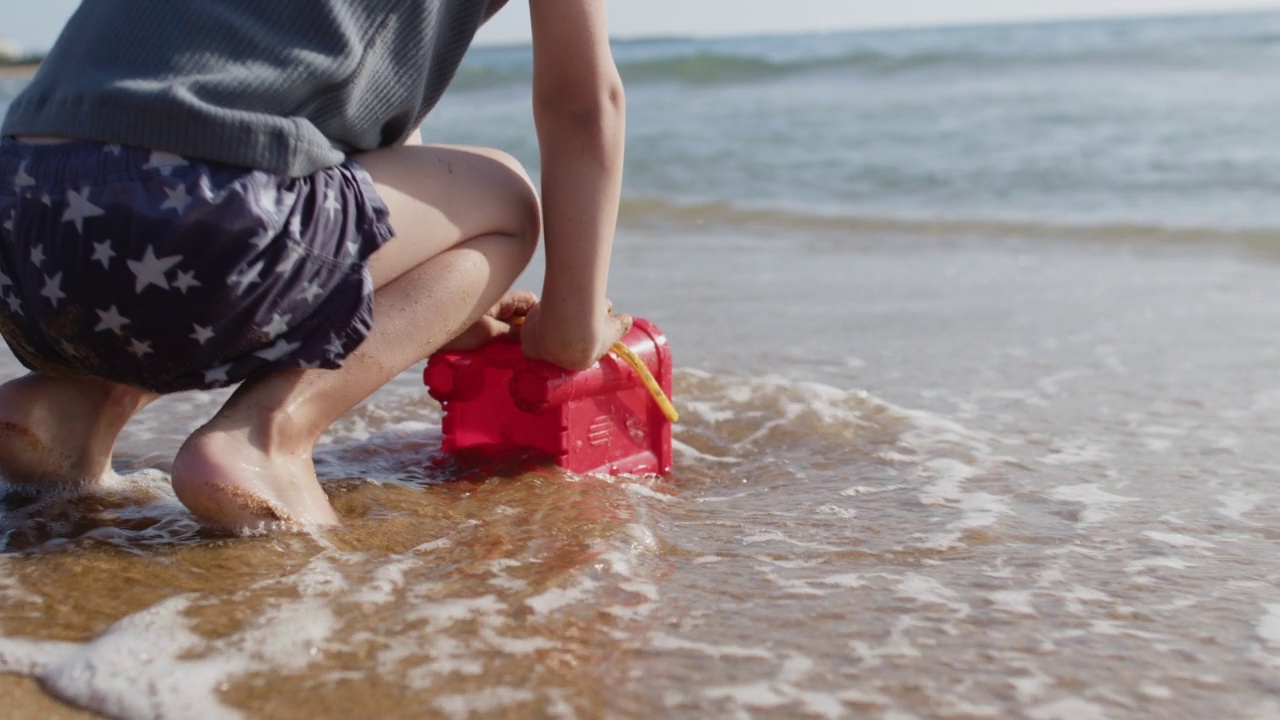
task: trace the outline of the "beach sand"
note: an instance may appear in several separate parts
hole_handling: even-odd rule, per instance
[[[0,674],[0,702],[3,702],[5,717],[20,720],[40,718],[42,720],[79,720],[102,717],[98,715],[83,711],[60,702],[46,695],[35,680],[18,676]]]
[[[32,76],[39,67],[39,63],[27,63],[23,64],[10,64],[0,65],[0,80],[27,78]]]

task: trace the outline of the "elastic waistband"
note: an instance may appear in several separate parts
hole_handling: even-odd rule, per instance
[[[15,184],[8,181],[12,178],[20,184],[25,177],[27,184],[50,188],[131,180],[141,180],[160,175],[180,174],[209,167],[209,163],[190,161],[173,154],[153,151],[149,149],[87,140],[70,140],[62,142],[40,143],[23,142],[11,136],[0,137],[0,192],[15,189]]]

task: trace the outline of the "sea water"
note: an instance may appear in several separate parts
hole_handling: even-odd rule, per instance
[[[317,470],[344,523],[327,533],[227,538],[199,527],[167,487],[168,462],[184,436],[216,410],[226,392],[170,396],[149,407],[120,438],[114,482],[96,490],[9,503],[0,518],[0,671],[36,678],[45,693],[108,717],[789,717],[1105,719],[1280,716],[1280,202],[1279,14],[720,39],[663,39],[614,43],[628,93],[628,166],[610,293],[619,309],[650,318],[668,333],[676,362],[676,469],[669,478],[577,476],[552,470],[497,470],[479,481],[439,463],[440,414],[413,367],[334,426],[317,452]],[[423,132],[428,141],[501,146],[537,171],[525,47],[477,48]],[[22,81],[0,81],[0,98],[13,97]],[[5,353],[0,377],[23,372]],[[537,289],[536,266],[520,284]]]

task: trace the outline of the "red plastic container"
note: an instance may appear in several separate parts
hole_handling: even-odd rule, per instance
[[[667,474],[672,468],[671,424],[632,368],[611,352],[586,371],[570,372],[550,364],[525,358],[517,342],[499,341],[471,351],[438,353],[430,358],[423,377],[431,396],[442,403],[444,409],[442,450],[446,453],[465,451],[496,459],[514,455],[540,455],[564,468],[581,473],[638,474]],[[656,325],[636,317],[632,328],[622,340],[641,359],[669,398],[671,393],[672,362],[668,342]]]

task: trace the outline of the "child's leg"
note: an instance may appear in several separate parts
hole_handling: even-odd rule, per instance
[[[12,483],[36,487],[53,483],[98,482],[109,472],[112,450],[118,434],[131,416],[158,396],[138,389],[95,378],[63,378],[32,373],[0,385],[0,476]]]
[[[425,358],[471,326],[502,297],[532,256],[540,231],[538,203],[533,186],[514,160],[495,151],[434,147],[399,147],[380,150],[361,157],[389,210],[396,237],[371,257],[370,268],[376,286],[374,327],[365,342],[336,370],[290,370],[252,379],[241,386],[215,417],[184,443],[173,465],[173,485],[180,499],[198,516],[211,523],[236,526],[277,519],[305,523],[333,523],[337,519],[316,479],[311,457],[314,444],[329,425],[402,371]]]

